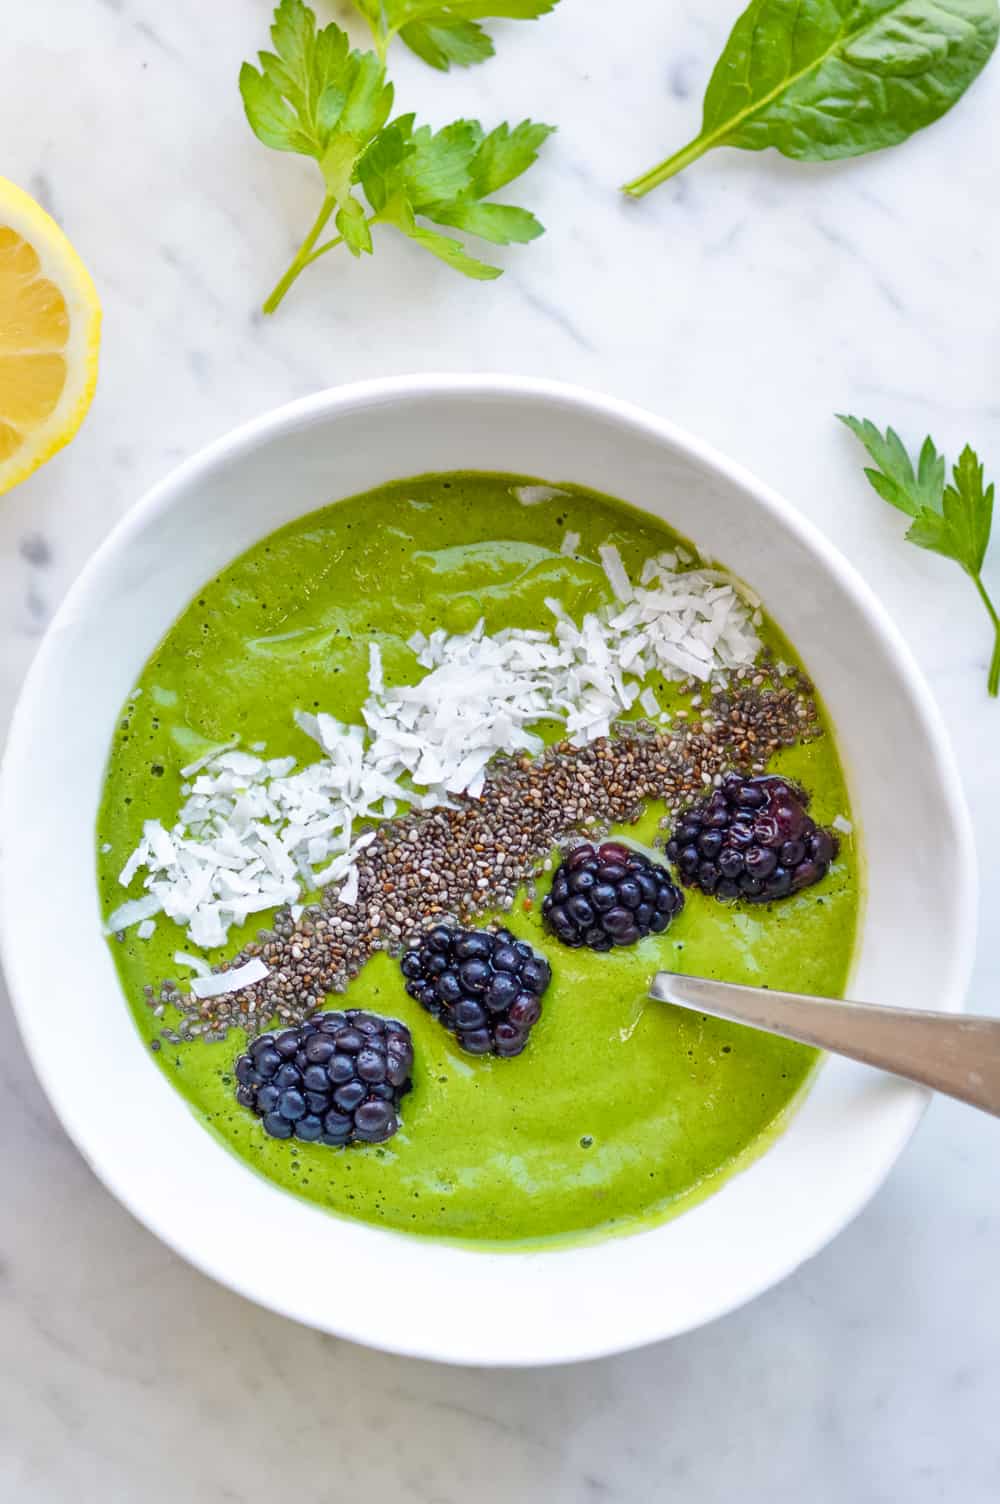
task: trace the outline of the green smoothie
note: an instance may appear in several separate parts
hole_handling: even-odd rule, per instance
[[[859,905],[858,859],[849,838],[823,882],[773,906],[728,906],[693,890],[668,933],[607,954],[565,949],[542,930],[538,907],[550,878],[542,873],[535,900],[519,901],[503,922],[550,958],[554,976],[526,1051],[514,1060],[470,1056],[406,994],[397,962],[380,953],[335,1003],[398,1017],[411,1028],[415,1050],[414,1089],[403,1101],[401,1130],[385,1145],[339,1148],[267,1138],[257,1117],[234,1101],[233,1065],[247,1038],[235,1029],[220,1043],[165,1044],[142,987],[179,975],[173,952],[192,949],[182,930],[160,914],[153,937],[110,942],[128,1004],[155,1060],[209,1130],[267,1179],[329,1210],[390,1229],[478,1243],[521,1244],[632,1230],[668,1216],[716,1187],[779,1132],[815,1064],[815,1052],[791,1043],[645,1000],[648,977],[659,968],[842,997],[853,952]],[[645,559],[679,543],[667,527],[619,503],[570,486],[532,506],[517,497],[522,477],[456,473],[399,483],[311,514],[259,543],[203,587],[151,657],[114,733],[98,830],[99,880],[106,914],[123,900],[118,874],[150,817],[172,826],[182,801],[182,767],[208,747],[231,740],[311,763],[318,749],[293,723],[293,710],[325,709],[345,722],[357,721],[366,696],[369,642],[380,644],[387,684],[412,682],[421,675],[407,640],[415,630],[465,631],[484,616],[487,630],[552,627],[544,597],[557,596],[574,619],[610,598],[597,547],[611,540],[635,577]],[[833,734],[782,751],[770,766],[812,791],[811,813],[820,825],[851,812]],[[270,918],[261,914],[207,960],[233,956]],[[778,658],[794,665],[794,651],[765,617],[759,632]],[[653,674],[649,680],[663,707],[683,709],[685,695]],[[630,834],[651,842],[665,808],[651,805]],[[567,531],[581,535],[570,558],[559,552]]]

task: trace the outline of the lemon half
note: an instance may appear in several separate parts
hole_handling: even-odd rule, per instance
[[[90,406],[97,379],[101,308],[91,277],[64,232],[33,198],[0,176],[0,495],[22,480],[73,438]]]

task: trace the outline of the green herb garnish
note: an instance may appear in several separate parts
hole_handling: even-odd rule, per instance
[[[382,61],[372,52],[351,51],[346,34],[333,23],[317,30],[314,12],[300,0],[280,0],[271,30],[274,51],[258,53],[259,69],[246,62],[240,71],[240,89],[249,123],[260,140],[272,148],[312,157],[319,166],[325,192],[317,218],[289,267],[264,304],[264,312],[273,312],[304,269],[340,244],[357,257],[373,251],[372,229],[387,223],[462,274],[485,281],[499,276],[502,269],[470,256],[461,242],[418,222],[423,219],[501,245],[532,240],[544,230],[529,210],[485,201],[531,166],[553,127],[525,121],[513,128],[503,124],[487,135],[477,121],[459,120],[435,133],[408,114],[389,121],[394,96]],[[337,233],[324,241],[323,235],[331,219]]]
[[[913,519],[906,536],[909,541],[957,562],[973,581],[994,628],[994,646],[988,676],[988,692],[995,697],[1000,689],[1000,617],[983,583],[982,568],[990,538],[994,498],[994,484],[984,487],[983,465],[968,444],[953,467],[951,484],[945,484],[946,464],[929,436],[924,441],[915,468],[898,435],[889,427],[883,436],[871,422],[838,414],[865,447],[877,467],[864,470],[873,488],[883,499]]]
[[[897,144],[946,113],[979,74],[996,47],[1000,25],[997,0],[753,0],[737,22],[712,75],[705,97],[701,134],[680,151],[624,187],[632,196],[643,196],[715,146],[730,146],[753,150],[774,147],[787,157],[810,161],[850,157]]]
[[[558,0],[352,0],[356,7],[370,24],[379,56],[384,60],[391,40],[397,34],[410,49],[433,67],[446,71],[453,65],[466,66],[484,61],[494,54],[493,41],[478,22],[488,19],[535,19],[551,11]]]

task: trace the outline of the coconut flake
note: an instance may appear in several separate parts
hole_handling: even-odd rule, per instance
[[[627,605],[633,598],[634,592],[619,551],[615,545],[609,543],[600,546],[599,555],[613,593],[618,600]]]
[[[512,487],[513,496],[524,506],[533,506],[541,504],[566,494],[557,488],[546,485],[526,485]]]
[[[575,554],[579,548],[581,541],[581,535],[577,532],[567,531],[564,536],[560,549],[561,554],[565,556],[571,556]]]
[[[169,866],[174,860],[176,855],[174,843],[159,821],[155,820],[149,820],[144,823],[144,837],[150,852],[160,866]]]
[[[156,928],[156,921],[150,918],[142,921],[138,926],[136,931],[137,937],[141,940],[146,941],[150,939],[155,932]]]
[[[259,957],[254,957],[242,966],[225,972],[193,977],[191,981],[191,992],[200,999],[216,997],[241,990],[262,980],[269,975],[269,969]]]
[[[849,835],[853,833],[853,825],[851,821],[839,813],[831,822],[834,829],[845,835]]]
[[[175,965],[185,967],[199,976],[208,976],[212,974],[210,965],[201,957],[181,950],[174,952],[172,959]]]
[[[369,659],[368,682],[370,694],[374,696],[382,695],[384,688],[383,666],[380,646],[375,642],[370,642],[369,647]]]
[[[121,886],[126,888],[130,886],[138,870],[146,861],[150,854],[148,843],[144,838],[133,852],[119,874],[118,880]]]
[[[221,752],[237,745],[238,738],[234,737],[227,742],[213,746],[199,757],[181,769],[182,776],[188,778],[199,772],[203,768],[213,761]]]
[[[159,898],[151,894],[143,897],[127,901],[114,910],[107,920],[106,933],[117,934],[159,913],[163,906]]]

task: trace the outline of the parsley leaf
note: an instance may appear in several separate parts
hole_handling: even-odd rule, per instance
[[[481,26],[474,22],[441,13],[435,16],[407,24],[400,31],[401,38],[410,49],[426,63],[441,71],[448,71],[452,65],[463,67],[470,66],[486,60],[493,55],[495,50],[491,39]]]
[[[320,167],[326,192],[319,214],[293,262],[265,304],[265,312],[276,308],[294,280],[317,253],[316,245],[331,216],[347,248],[356,256],[373,249],[364,208],[352,192],[358,159],[385,124],[392,107],[393,86],[386,82],[384,66],[373,53],[350,51],[347,35],[333,24],[317,31],[315,14],[300,0],[279,0],[270,32],[275,51],[258,54],[259,69],[246,62],[240,70],[240,89],[249,124],[261,141],[271,147],[312,157]]]
[[[526,120],[511,130],[507,124],[500,125],[481,142],[472,169],[476,197],[484,198],[497,191],[525,171],[536,159],[539,149],[556,128]]]
[[[384,59],[390,42],[397,33],[409,48],[433,67],[446,72],[452,65],[466,66],[484,61],[495,53],[492,39],[478,22],[490,19],[535,19],[553,10],[558,0],[354,0],[355,5],[371,26],[379,56]]]
[[[534,163],[539,148],[553,128],[525,121],[512,130],[505,124],[486,136],[478,121],[459,120],[434,134],[427,126],[414,130],[411,116],[395,123],[369,151],[359,165],[359,177],[375,213],[373,222],[388,222],[454,268],[482,281],[500,276],[500,269],[468,256],[460,242],[417,225],[415,215],[498,244],[530,241],[542,233],[544,229],[528,210],[483,201]]]
[[[257,67],[246,62],[240,72],[240,88],[248,120],[257,137],[270,147],[311,157],[321,170],[325,194],[318,216],[291,264],[263,306],[266,312],[274,311],[304,268],[340,244],[356,257],[373,252],[373,227],[388,224],[454,269],[476,280],[492,280],[502,270],[469,254],[462,242],[420,223],[421,219],[498,245],[531,241],[544,229],[527,209],[485,201],[532,165],[553,127],[525,121],[513,128],[505,123],[487,135],[478,121],[458,120],[436,132],[417,125],[411,113],[389,120],[394,94],[383,63],[375,53],[351,51],[346,34],[334,23],[318,30],[314,12],[301,0],[279,0],[271,30],[274,51],[260,52]],[[422,0],[395,0],[385,7],[396,15],[428,9]],[[366,14],[378,12],[382,0],[358,0]],[[331,217],[338,234],[321,241]]]
[[[908,540],[958,562],[975,581],[980,576],[991,531],[994,496],[993,484],[984,489],[983,466],[967,444],[953,469],[953,482],[943,488],[940,511],[925,507],[919,510],[907,535]]]
[[[346,192],[347,169],[385,122],[392,107],[393,87],[385,82],[385,70],[373,53],[350,52],[347,36],[334,25],[317,32],[314,13],[300,0],[280,0],[271,31],[275,52],[259,53],[259,70],[245,62],[240,73],[240,88],[249,123],[257,136],[269,147],[315,157],[340,199]]]
[[[872,423],[845,415],[838,415],[864,446],[878,468],[866,468],[865,473],[878,495],[913,519],[906,535],[908,541],[957,562],[973,581],[994,628],[995,640],[988,678],[988,692],[995,697],[1000,689],[1000,618],[982,580],[982,570],[990,538],[994,500],[994,485],[984,486],[984,467],[968,444],[953,467],[951,483],[945,483],[945,463],[929,436],[925,439],[915,468],[898,435],[889,427],[883,436]]]
[[[945,460],[937,451],[929,435],[921,448],[916,474],[901,439],[892,428],[887,428],[884,438],[870,421],[841,415],[841,421],[846,424],[865,447],[879,468],[866,468],[865,473],[873,487],[884,500],[910,516],[915,516],[923,506],[939,510],[945,481]]]

